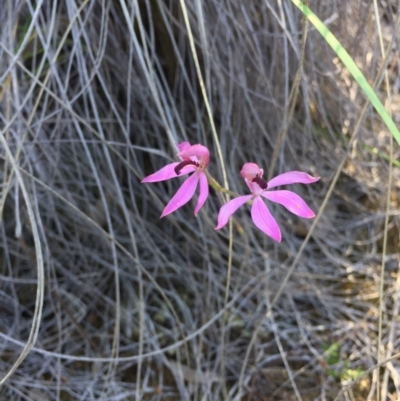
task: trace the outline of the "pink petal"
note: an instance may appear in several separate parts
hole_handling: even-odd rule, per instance
[[[207,177],[205,173],[203,172],[199,172],[199,178],[200,176],[199,182],[200,192],[197,205],[195,209],[194,214],[197,215],[199,211],[204,204],[209,194],[209,187]]]
[[[146,183],[157,182],[167,180],[178,176],[177,175],[174,170],[174,169],[179,163],[180,162],[176,162],[167,165],[156,172],[144,178],[141,182],[142,183]]]
[[[188,174],[197,170],[197,167],[193,165],[188,165],[184,167],[180,170],[179,176],[182,176]]]
[[[262,178],[263,173],[263,169],[260,168],[257,164],[253,163],[245,163],[242,168],[240,172],[241,176],[245,179],[252,181],[257,175]]]
[[[184,150],[178,153],[178,157],[185,159],[193,157],[197,157],[198,160],[202,162],[203,166],[203,167],[207,166],[210,157],[209,152],[209,150],[204,146],[200,144],[196,144],[184,149]]]
[[[281,232],[279,227],[275,219],[272,215],[262,199],[258,195],[254,200],[252,207],[251,212],[252,219],[256,227],[275,240],[279,242],[281,241]]]
[[[187,203],[193,196],[197,186],[199,179],[199,173],[195,173],[187,179],[181,186],[162,212],[161,218],[175,211],[179,208]]]
[[[313,177],[308,174],[304,172],[294,171],[281,174],[275,177],[268,182],[268,189],[279,186],[283,185],[287,185],[296,183],[309,184],[318,181],[321,177]]]
[[[178,148],[180,152],[181,152],[190,147],[191,146],[189,142],[185,141],[183,142],[175,145],[178,147]]]
[[[218,215],[218,224],[216,228],[215,227],[216,230],[220,229],[227,224],[232,214],[236,212],[236,210],[248,201],[254,196],[252,195],[246,195],[244,196],[240,196],[233,199],[229,201],[221,207],[221,208]]]
[[[252,182],[246,179],[245,180],[245,181],[251,192],[256,195],[259,195],[265,190],[261,189],[261,188],[256,182]]]
[[[298,216],[306,218],[311,218],[315,217],[315,213],[311,210],[303,199],[298,195],[291,191],[283,190],[278,190],[274,191],[266,191],[261,194],[264,198],[282,205],[290,211]]]

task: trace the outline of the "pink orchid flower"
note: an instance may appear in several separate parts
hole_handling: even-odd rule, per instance
[[[183,142],[177,145],[179,152],[177,155],[181,160],[181,162],[170,163],[158,171],[144,178],[141,182],[146,183],[157,182],[166,180],[194,172],[181,186],[177,192],[164,209],[161,215],[161,218],[175,211],[179,208],[187,203],[193,196],[198,184],[200,185],[200,191],[198,201],[194,213],[196,216],[204,204],[209,194],[208,180],[204,171],[208,165],[210,157],[208,149],[204,146],[199,144],[191,145],[187,142]]]
[[[314,213],[300,196],[288,190],[281,190],[269,191],[274,187],[296,183],[309,184],[318,181],[320,177],[313,177],[304,172],[294,171],[281,174],[277,176],[268,182],[262,178],[263,174],[263,170],[256,163],[245,163],[240,173],[248,186],[252,194],[234,198],[221,207],[218,217],[218,224],[216,229],[220,229],[228,223],[230,217],[240,207],[250,200],[253,200],[251,211],[251,216],[254,223],[260,230],[277,241],[281,242],[281,232],[277,222],[270,212],[268,208],[261,197],[280,204],[293,213],[301,217],[308,218],[316,217]]]

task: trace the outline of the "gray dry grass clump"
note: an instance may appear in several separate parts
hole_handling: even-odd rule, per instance
[[[302,48],[304,21],[290,1],[186,0],[187,12],[224,160],[220,159],[200,87],[180,1],[69,0],[61,1],[5,1],[0,7],[1,227],[0,278],[0,378],[13,372],[0,389],[1,400],[358,400],[374,400],[378,381],[383,400],[396,400],[400,393],[399,364],[395,359],[376,372],[378,339],[385,359],[399,352],[399,217],[399,168],[394,166],[382,305],[379,301],[386,196],[389,173],[389,136],[371,108],[363,117],[355,144],[346,149],[366,100],[319,35],[309,26],[306,47]],[[224,165],[231,190],[245,194],[246,188],[238,173],[244,161],[253,161],[264,167],[268,175],[299,169],[322,177],[318,184],[294,188],[317,212],[343,159],[346,163],[324,211],[284,288],[281,287],[310,228],[310,221],[298,219],[278,206],[271,209],[281,225],[284,240],[278,245],[255,229],[245,208],[234,215],[231,253],[228,228],[214,231],[222,196],[213,191],[197,219],[193,215],[193,202],[160,221],[161,210],[178,188],[180,179],[142,186],[139,181],[175,158],[175,143],[185,140],[206,145],[213,152],[209,171],[222,183]],[[309,7],[336,33],[372,83],[382,66],[372,4],[354,0],[312,0]],[[395,122],[399,122],[397,2],[381,2],[379,8],[385,47],[395,40],[388,62]],[[378,335],[379,310],[383,311],[383,331]],[[289,94],[298,83],[298,93],[293,104]],[[230,258],[232,279],[225,294]],[[349,386],[350,381],[363,371],[368,373]],[[300,64],[303,68],[300,83],[295,78]],[[379,85],[380,95],[385,99],[387,87]],[[394,159],[399,160],[399,150],[395,146]]]

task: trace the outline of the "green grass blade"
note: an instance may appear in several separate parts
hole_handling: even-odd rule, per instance
[[[351,57],[340,43],[321,20],[303,3],[299,0],[292,0],[292,1],[322,36],[325,40],[332,48],[336,54],[347,68],[361,88],[377,112],[381,117],[383,121],[397,142],[400,146],[400,133],[393,121],[385,109],[385,108],[364,76]]]

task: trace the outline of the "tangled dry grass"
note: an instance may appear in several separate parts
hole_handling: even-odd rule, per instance
[[[88,0],[3,2],[0,14],[1,220],[0,316],[2,400],[305,400],[376,400],[400,400],[400,364],[395,356],[400,352],[398,315],[400,304],[399,245],[399,165],[389,166],[390,137],[371,108],[363,109],[365,99],[318,33],[306,24],[290,1],[224,1],[208,0],[164,1]],[[237,214],[231,230],[215,231],[216,216],[223,198],[213,191],[197,219],[189,205],[160,221],[160,212],[179,185],[175,180],[144,186],[139,180],[174,158],[176,141],[206,144],[213,152],[210,170],[221,183],[225,175],[231,189],[243,193],[246,187],[237,174],[245,160],[257,162],[271,174],[298,169],[323,177],[317,185],[295,188],[320,215],[313,226],[280,208],[272,209],[283,231],[283,242],[277,245],[254,229],[246,211]],[[390,88],[392,118],[400,122],[397,1],[378,1],[378,20],[372,3],[354,0],[312,0],[309,6],[329,25],[385,99]],[[217,136],[213,132],[192,50],[197,54]],[[381,57],[379,38],[389,52],[387,58]],[[388,211],[386,205],[390,176],[392,180]],[[399,160],[398,146],[394,146],[393,161]]]

